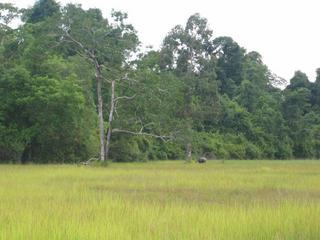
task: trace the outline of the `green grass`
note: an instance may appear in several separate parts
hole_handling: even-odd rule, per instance
[[[137,239],[146,240],[159,239],[163,240],[172,239],[214,239],[239,240],[280,239],[301,240],[320,239],[320,161],[226,161],[224,164],[218,161],[212,161],[206,164],[186,164],[180,161],[175,161],[144,163],[112,164],[105,168],[64,165],[29,165],[25,166],[9,165],[0,165],[0,239],[7,240],[16,239],[23,240],[42,239],[76,240],[103,239]]]

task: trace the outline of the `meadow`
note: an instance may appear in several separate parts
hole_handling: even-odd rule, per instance
[[[113,163],[106,167],[99,167],[68,165],[0,165],[0,240],[42,240],[46,239],[50,240],[131,239],[145,240],[198,239],[247,240],[278,239],[303,240],[320,239],[320,161],[210,161],[206,164],[186,163],[182,161],[170,161],[139,163]]]

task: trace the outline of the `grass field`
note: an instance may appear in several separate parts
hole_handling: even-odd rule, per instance
[[[186,164],[180,161],[174,161],[145,163],[113,164],[105,168],[64,165],[46,165],[36,166],[0,165],[0,240],[19,239],[23,240],[42,239],[76,240],[103,239],[140,239],[146,240],[159,239],[163,240],[172,239],[214,239],[239,240],[278,239],[303,240],[320,239],[320,161],[227,161],[223,163],[219,161],[212,161],[205,164]]]

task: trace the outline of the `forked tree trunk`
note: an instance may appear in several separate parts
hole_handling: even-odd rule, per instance
[[[108,124],[107,140],[106,141],[105,156],[107,160],[109,158],[110,140],[111,140],[112,126],[113,117],[115,106],[115,80],[112,80],[111,85],[111,91],[110,108]]]

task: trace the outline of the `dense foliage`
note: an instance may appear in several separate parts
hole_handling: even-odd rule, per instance
[[[311,82],[304,73],[297,71],[284,90],[277,88],[280,78],[270,72],[258,52],[248,52],[229,37],[214,37],[213,31],[208,28],[207,21],[198,14],[192,15],[184,26],[176,26],[166,36],[160,49],[141,52],[136,31],[127,21],[127,15],[120,12],[112,12],[112,19],[105,19],[99,9],[83,10],[81,6],[72,4],[62,7],[53,0],[39,0],[31,9],[18,9],[9,4],[0,3],[0,162],[76,162],[99,156],[98,105],[99,94],[98,77],[102,82],[101,92],[103,104],[105,134],[110,133],[110,158],[116,161],[141,161],[157,159],[179,159],[204,155],[210,158],[235,159],[257,159],[320,158],[320,69],[317,70],[317,79]],[[22,23],[18,28],[11,28],[14,18],[20,18]]]

